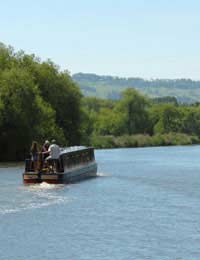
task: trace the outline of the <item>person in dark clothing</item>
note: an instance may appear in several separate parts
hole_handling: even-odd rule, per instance
[[[49,146],[50,146],[50,142],[47,140],[46,140],[42,148],[42,157],[43,161],[50,155]]]

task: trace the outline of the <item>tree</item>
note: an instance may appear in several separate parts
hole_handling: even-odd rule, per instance
[[[182,112],[184,116],[183,117],[182,132],[189,134],[196,135],[200,136],[200,108],[199,106],[195,106],[193,107],[182,107]]]
[[[122,93],[122,98],[118,103],[116,106],[116,112],[119,112],[123,114],[124,120],[124,125],[125,129],[124,134],[126,134],[126,133],[130,135],[140,133],[144,133],[147,131],[148,123],[148,116],[147,109],[149,105],[149,101],[142,95],[137,91],[135,89],[129,88]]]
[[[121,135],[124,130],[124,120],[123,115],[122,113],[118,113],[114,110],[107,108],[102,108],[99,113],[96,121],[94,124],[94,133],[98,135]]]
[[[161,106],[160,107],[159,120],[157,120],[157,122],[154,127],[154,133],[162,133],[177,132],[181,132],[182,126],[182,117],[183,117],[181,112],[176,106],[169,104],[165,104]]]
[[[56,126],[55,119],[55,111],[46,103],[41,98],[37,87],[34,83],[33,79],[29,73],[25,70],[14,68],[2,72],[0,80],[0,99],[1,103],[0,110],[1,125],[0,148],[1,160],[7,160],[24,159],[24,151],[29,149],[30,142],[35,139],[42,142],[46,137],[57,136],[63,141],[63,135],[61,130]]]
[[[25,60],[21,61],[21,64],[25,63],[26,64],[30,62],[29,69],[34,77],[34,81],[37,85],[40,91],[42,97],[56,112],[56,122],[59,128],[63,130],[66,139],[69,145],[76,145],[80,144],[81,136],[81,130],[80,132],[81,124],[81,98],[82,96],[78,87],[72,80],[67,72],[59,72],[59,68],[50,60],[46,62],[40,63],[34,60],[35,64],[34,64],[29,61],[27,56],[24,56]]]

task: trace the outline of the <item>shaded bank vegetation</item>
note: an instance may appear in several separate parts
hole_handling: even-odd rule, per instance
[[[15,52],[13,48],[0,44],[0,51],[0,160],[23,160],[25,155],[29,153],[29,148],[32,140],[36,140],[41,143],[46,139],[56,138],[60,145],[92,145],[100,148],[123,147],[133,147],[182,144],[194,144],[199,143],[200,129],[200,108],[199,104],[187,106],[179,105],[175,98],[168,97],[160,99],[150,99],[140,93],[134,89],[127,89],[122,93],[121,98],[117,101],[100,99],[93,97],[83,97],[79,88],[66,71],[62,71],[51,61],[42,61],[33,55],[27,55],[23,51]]]
[[[47,138],[56,138],[59,143],[71,145],[75,143],[80,143],[81,139],[81,94],[79,89],[67,72],[61,72],[57,66],[50,60],[43,62],[38,58],[33,55],[27,55],[22,51],[18,52],[14,52],[13,48],[4,46],[2,43],[0,46],[0,129],[1,133],[0,138],[0,160],[20,160],[24,158],[24,154],[28,153],[30,144],[32,140],[36,140],[42,143]]]

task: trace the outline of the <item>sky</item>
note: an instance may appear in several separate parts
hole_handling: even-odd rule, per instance
[[[189,78],[200,81],[200,1],[194,0],[122,0],[72,0],[16,0],[1,1],[0,8],[0,42],[14,47],[16,51],[23,50],[29,54],[34,53],[43,60],[50,58],[63,70],[67,70],[72,74],[80,72],[125,77],[140,77],[148,79],[154,78]]]

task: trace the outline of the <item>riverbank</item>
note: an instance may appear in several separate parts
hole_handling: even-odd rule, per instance
[[[200,144],[200,138],[197,136],[193,135],[189,135],[181,133],[170,133],[166,134],[157,134],[152,136],[148,135],[144,135],[140,134],[134,135],[128,136],[130,135],[116,136],[111,135],[103,136],[93,136],[91,139],[91,145],[95,148],[117,148],[138,147],[143,147],[160,146],[181,145],[185,145]]]

